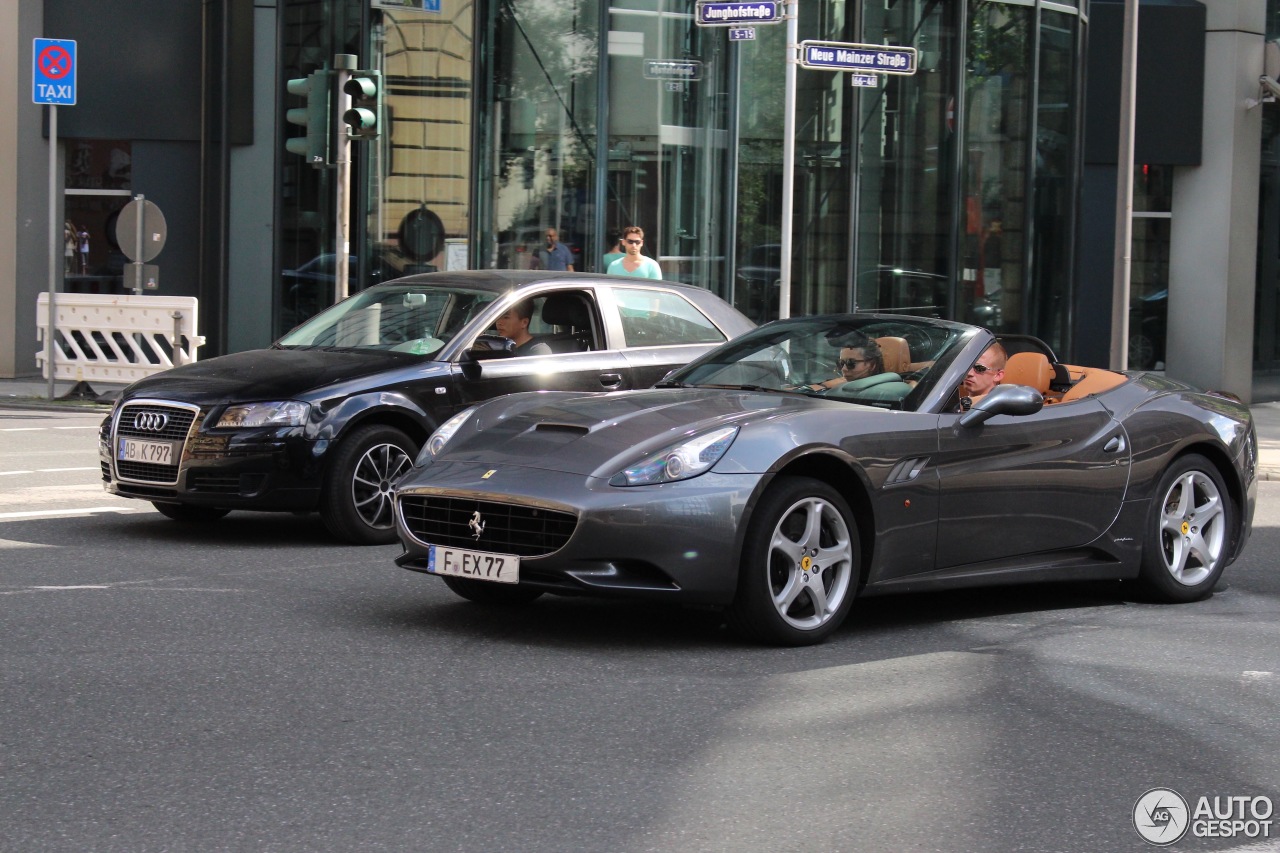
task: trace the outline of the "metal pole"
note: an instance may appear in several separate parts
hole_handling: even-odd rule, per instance
[[[1119,145],[1117,167],[1116,215],[1110,366],[1113,370],[1127,370],[1131,259],[1135,122],[1138,22],[1138,0],[1125,0],[1120,100]]]
[[[185,361],[183,355],[182,342],[181,322],[184,316],[181,311],[175,310],[171,315],[173,322],[172,355],[173,366],[181,366]]]
[[[358,57],[350,54],[337,54],[333,61],[336,70],[334,120],[335,160],[337,168],[336,205],[337,231],[336,235],[335,280],[335,303],[347,297],[348,291],[350,248],[350,192],[351,176],[350,151],[351,145],[343,116],[351,106],[351,96],[345,91],[347,82],[351,77],[351,71],[357,68]]]
[[[135,240],[135,252],[134,257],[136,261],[134,282],[133,287],[134,295],[141,296],[143,292],[143,281],[145,269],[144,242],[145,212],[145,197],[141,194],[136,194],[134,200],[136,205],[135,216],[136,235]]]
[[[790,317],[793,213],[794,203],[796,78],[798,41],[798,0],[789,0],[790,11],[787,16],[784,112],[783,171],[781,225],[781,245],[779,319]]]
[[[47,398],[52,401],[55,396],[55,373],[56,365],[54,361],[56,329],[56,308],[58,249],[57,230],[57,106],[50,104],[49,109],[48,199],[49,249],[48,291],[47,307],[48,311],[45,347],[45,363],[48,374],[47,387]]]

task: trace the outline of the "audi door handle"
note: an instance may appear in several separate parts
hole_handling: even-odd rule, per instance
[[[622,384],[622,375],[613,373],[600,374],[599,380],[602,387],[612,390],[620,388]]]

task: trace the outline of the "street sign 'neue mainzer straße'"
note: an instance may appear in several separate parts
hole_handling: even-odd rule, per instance
[[[912,75],[916,73],[917,53],[915,48],[867,44],[852,44],[816,41],[802,41],[800,45],[800,64],[805,68],[885,74]]]

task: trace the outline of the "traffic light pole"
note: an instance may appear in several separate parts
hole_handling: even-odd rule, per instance
[[[358,57],[348,54],[339,54],[334,57],[336,79],[332,95],[337,99],[336,108],[332,111],[333,131],[333,152],[336,169],[336,225],[335,290],[335,304],[348,296],[350,248],[351,146],[344,115],[351,106],[351,96],[347,91],[347,83],[351,77],[351,72],[357,68]]]

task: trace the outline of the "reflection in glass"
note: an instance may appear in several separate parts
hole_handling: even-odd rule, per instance
[[[971,9],[965,102],[967,107],[964,131],[962,257],[956,316],[968,320],[981,305],[991,308],[985,324],[994,330],[1021,331],[1024,302],[1025,254],[1024,250],[1027,188],[1028,101],[1033,42],[1030,36],[1034,8],[979,1]]]

